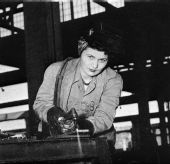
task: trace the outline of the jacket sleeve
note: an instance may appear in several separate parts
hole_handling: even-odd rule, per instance
[[[54,93],[56,77],[59,71],[59,70],[61,63],[53,63],[55,64],[51,64],[46,70],[44,74],[44,78],[42,83],[40,87],[36,96],[36,98],[33,105],[33,109],[40,119],[46,122],[47,122],[47,111],[54,106]]]
[[[117,108],[119,104],[119,100],[123,86],[123,81],[120,75],[118,74],[116,74],[116,76],[112,78],[111,78],[107,81],[102,94],[100,102],[98,106],[94,115],[89,117],[88,120],[91,121],[94,127],[94,133],[97,133],[102,132],[111,128],[112,125],[115,117],[116,112],[116,108]]]

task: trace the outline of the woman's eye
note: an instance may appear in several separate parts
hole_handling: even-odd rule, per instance
[[[103,63],[107,62],[107,59],[100,59],[100,62]]]
[[[89,59],[94,59],[94,57],[90,55],[89,56],[88,55]]]

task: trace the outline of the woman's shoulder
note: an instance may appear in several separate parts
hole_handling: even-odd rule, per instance
[[[118,88],[122,88],[123,86],[123,80],[121,75],[115,70],[109,67],[104,71],[106,71],[105,76],[106,74],[105,81],[107,85],[109,81],[109,84],[114,85],[115,85],[116,82],[118,87],[119,86]]]
[[[57,72],[57,70],[58,70],[62,67],[65,62],[68,62],[68,65],[72,66],[76,64],[77,63],[79,59],[77,58],[70,58],[68,59],[67,57],[67,59],[60,61],[55,62],[49,65],[46,70],[52,72]]]
[[[52,72],[58,70],[62,65],[64,61],[59,61],[57,62],[52,63],[47,67],[46,71],[48,71]]]
[[[122,78],[120,74],[115,70],[109,67],[107,69],[106,67],[105,74],[106,72],[106,76],[108,79],[113,78]]]

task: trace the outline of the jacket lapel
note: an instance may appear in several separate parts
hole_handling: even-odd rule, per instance
[[[93,78],[89,86],[85,92],[85,95],[87,95],[93,91],[95,89],[96,85],[96,77],[93,77]]]

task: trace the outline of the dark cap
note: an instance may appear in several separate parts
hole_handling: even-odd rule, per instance
[[[100,51],[104,51],[106,54],[110,56],[110,55],[121,54],[123,51],[123,47],[122,36],[119,31],[120,30],[115,29],[111,26],[107,24],[102,22],[97,22],[99,23],[94,24],[94,26],[90,28],[86,34],[79,39],[78,46],[79,54],[81,54],[83,50],[84,50],[88,47],[90,47],[96,49]]]

